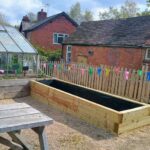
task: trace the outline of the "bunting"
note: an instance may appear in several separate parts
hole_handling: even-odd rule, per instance
[[[43,63],[42,65],[44,69],[48,69],[46,68],[49,67],[49,69],[57,69],[59,71],[67,71],[79,69],[81,73],[82,76],[86,75],[85,74],[86,69],[90,77],[91,76],[94,74],[94,68],[92,67],[87,68],[89,69],[81,68],[80,69],[80,65],[78,69],[76,64],[65,65],[67,64],[59,64],[47,63],[49,64]],[[128,71],[127,70],[125,71],[121,71],[120,67],[114,67],[114,70],[113,70],[116,74],[116,75],[120,73],[121,72],[123,72],[124,76],[124,79],[127,80],[129,79],[132,74]],[[111,69],[109,68],[102,69],[101,67],[98,67],[96,71],[97,75],[100,76],[101,76],[103,70],[104,72],[105,70],[105,75],[107,78],[110,74]],[[144,73],[142,69],[141,69],[137,70],[138,77],[139,75],[140,77],[144,75]],[[148,72],[146,72],[146,80],[149,81],[150,81],[150,71]]]
[[[85,71],[86,70],[82,68],[81,71],[82,77],[84,75]]]
[[[107,68],[105,69],[106,77],[108,77],[109,76],[110,70],[111,69]]]
[[[93,74],[94,69],[91,67],[90,66],[88,72],[91,77]]]
[[[44,63],[43,66],[43,68],[46,68],[46,63]]]
[[[125,71],[124,76],[125,76],[125,80],[128,80],[129,78],[129,71]]]
[[[98,76],[100,76],[102,71],[103,70],[99,67],[98,69],[97,67],[97,72]]]
[[[53,64],[51,63],[49,63],[49,68],[52,69],[53,69]]]
[[[138,75],[141,76],[143,75],[143,71],[142,70],[138,70]]]
[[[146,76],[148,82],[149,80],[150,82],[150,72],[147,72],[147,78]]]
[[[115,69],[114,69],[116,74],[119,74],[120,70],[120,67],[115,67]]]

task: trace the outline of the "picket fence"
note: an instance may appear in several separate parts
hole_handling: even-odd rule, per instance
[[[102,91],[121,96],[128,98],[133,99],[140,102],[149,103],[150,95],[150,72],[148,72],[148,66],[143,66],[140,70],[130,69],[120,67],[109,66],[103,65],[95,66],[75,63],[67,64],[64,62],[40,62],[40,69],[44,75],[48,76],[49,77],[54,77],[62,80],[71,82],[80,85]]]

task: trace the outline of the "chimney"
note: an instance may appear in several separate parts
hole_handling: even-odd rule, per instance
[[[28,16],[26,15],[25,17],[24,15],[22,21],[25,22],[30,22],[30,20]]]
[[[37,15],[38,21],[39,21],[43,20],[47,18],[47,13],[43,11],[43,9],[40,10],[42,11],[39,11]]]

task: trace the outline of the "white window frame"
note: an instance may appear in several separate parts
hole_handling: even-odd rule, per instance
[[[150,54],[150,48],[147,48],[146,51],[145,56],[145,60],[150,60],[150,57],[148,57],[148,51]]]
[[[56,44],[61,45],[61,43],[58,43],[58,37],[61,37],[59,36],[60,34],[63,35],[63,41],[65,38],[65,36],[69,37],[69,34],[64,33],[53,33],[53,44]],[[56,34],[57,34],[57,42],[55,42],[55,38],[54,38]]]
[[[72,54],[72,46],[71,45],[67,45],[66,48],[66,62],[69,63],[71,62],[71,55],[70,57],[70,61],[67,60],[69,60],[68,55],[69,53]],[[70,51],[68,51],[69,49],[70,46]]]

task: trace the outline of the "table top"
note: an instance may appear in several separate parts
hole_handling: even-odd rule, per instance
[[[45,126],[49,124],[53,123],[53,119],[43,114],[39,111],[24,103],[13,103],[15,104],[0,105],[0,133],[5,132],[15,131],[23,129],[32,128],[43,126]]]

